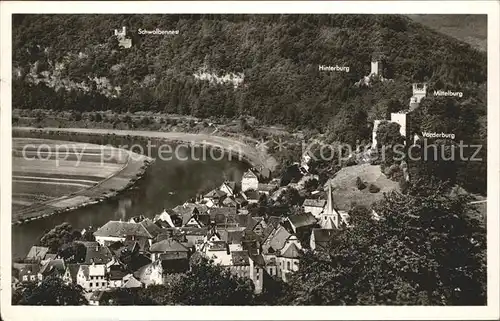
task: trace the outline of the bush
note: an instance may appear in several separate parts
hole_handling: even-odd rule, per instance
[[[362,181],[360,177],[358,176],[356,179],[356,185],[358,189],[358,190],[362,190],[366,188],[366,184]]]
[[[380,190],[380,188],[374,184],[370,184],[369,187],[369,192],[372,193],[378,193]]]

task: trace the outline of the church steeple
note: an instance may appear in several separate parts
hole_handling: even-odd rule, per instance
[[[339,226],[339,216],[338,212],[334,209],[333,202],[331,183],[328,184],[327,193],[327,204],[325,214],[324,212],[323,224],[321,224],[323,228],[330,228],[331,224],[329,224],[329,221],[333,221],[333,223],[337,229]]]

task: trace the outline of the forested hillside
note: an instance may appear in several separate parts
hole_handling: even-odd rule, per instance
[[[408,107],[412,82],[428,82],[430,89],[425,99],[432,101],[434,89],[461,91],[465,95],[461,98],[451,98],[449,111],[426,109],[425,113],[432,113],[424,125],[427,131],[443,128],[456,131],[457,137],[475,142],[486,142],[486,97],[487,61],[486,54],[475,49],[468,44],[425,27],[405,16],[393,15],[16,15],[13,19],[13,108],[36,108],[87,111],[95,110],[132,111],[150,111],[193,115],[199,117],[220,116],[235,118],[244,115],[255,116],[264,123],[285,125],[291,128],[307,128],[329,133],[334,140],[353,143],[358,139],[371,140],[371,121]],[[353,85],[370,72],[370,63],[374,57],[383,63],[383,77],[394,81],[373,81],[370,87],[357,87]],[[126,26],[133,45],[128,49],[120,48],[113,31]],[[179,30],[178,35],[140,35],[139,29],[156,30]],[[349,71],[319,71],[319,65],[349,67]]]

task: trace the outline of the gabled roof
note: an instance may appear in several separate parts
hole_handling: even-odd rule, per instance
[[[221,198],[226,196],[227,194],[219,189],[215,189],[211,191],[204,195],[205,198]]]
[[[22,276],[25,275],[36,275],[40,269],[40,268],[39,264],[23,263],[19,264],[17,264],[16,267],[19,271],[19,279],[22,280]]]
[[[247,251],[234,251],[232,252],[231,253],[231,257],[232,265],[235,266],[248,266],[249,264],[249,255]]]
[[[133,288],[142,287],[142,283],[133,276],[131,276],[123,285],[122,287],[125,288]]]
[[[284,252],[279,255],[282,257],[287,258],[291,258],[295,259],[300,257],[301,256],[301,252],[295,244],[296,243],[291,243],[288,247]]]
[[[161,252],[159,253],[166,252],[188,252],[189,250],[179,242],[172,239],[168,239],[152,244],[150,248],[149,249],[150,252]]]
[[[313,236],[314,234],[314,241],[317,243],[329,242],[335,234],[337,231],[333,229],[325,229],[319,228],[315,228],[312,231]]]
[[[292,234],[287,231],[283,226],[279,226],[270,236],[268,239],[269,241],[269,245],[274,251],[282,249],[286,242],[286,241]]]
[[[226,181],[222,183],[221,187],[225,185],[227,187],[232,191],[234,192],[236,185],[237,184],[233,181]]]
[[[244,173],[243,177],[244,179],[248,179],[252,178],[253,180],[253,178],[258,179],[258,178],[257,174],[252,170],[250,169]]]
[[[226,242],[229,244],[241,244],[241,243],[243,236],[243,231],[237,230],[222,230],[221,232],[220,230],[221,240]]]
[[[313,225],[317,223],[317,219],[310,213],[304,213],[302,214],[295,214],[288,217],[288,219],[292,225],[296,228],[304,227],[305,226],[309,226]]]
[[[69,275],[72,281],[75,281],[76,279],[77,274],[80,267],[80,265],[78,264],[67,264],[66,271],[70,272],[69,273]]]
[[[98,246],[91,247],[87,247],[85,259],[84,263],[87,264],[93,264],[91,263],[100,264],[105,264],[111,261],[113,256],[111,250],[106,246],[102,246],[98,245]]]
[[[228,246],[226,242],[224,241],[215,241],[208,244],[208,251],[226,251],[228,248]]]
[[[278,187],[277,184],[269,183],[270,184],[263,183],[259,183],[258,186],[258,190],[264,192],[269,192],[274,189]]]
[[[282,221],[283,220],[282,217],[278,216],[269,216],[266,223],[270,226],[278,227]]]
[[[187,257],[183,257],[185,258],[175,258],[167,259],[165,260],[161,259],[161,265],[163,269],[163,273],[181,273],[186,272],[189,268],[189,261]]]
[[[236,206],[238,204],[235,199],[232,198],[234,197],[228,197],[224,199],[223,204],[223,205],[228,206]]]
[[[95,232],[94,231],[94,236],[113,237],[140,236],[139,237],[153,238],[154,236],[145,228],[143,224],[139,223],[133,223],[117,221],[109,221]]]
[[[155,237],[157,235],[161,232],[161,228],[152,221],[152,220],[148,218],[139,223],[144,226],[144,227],[148,232],[151,236]]]
[[[201,226],[206,226],[210,224],[210,215],[206,214],[190,214],[188,215],[184,215],[182,218],[182,226],[185,226],[193,217],[200,225]]]
[[[313,207],[324,208],[327,202],[326,200],[318,199],[305,199],[302,205],[305,207]]]
[[[87,280],[89,277],[89,265],[83,264],[82,263],[79,267],[79,269],[78,273],[82,272],[84,276]]]
[[[47,275],[54,272],[57,273],[64,274],[65,269],[66,269],[64,261],[61,259],[53,259],[55,260],[50,260],[41,266],[40,271],[41,275]]]
[[[111,266],[113,267],[110,267],[108,274],[109,279],[112,280],[122,280],[128,273],[120,267],[116,266],[117,267]]]
[[[49,250],[49,248],[40,246],[32,246],[29,252],[26,257],[26,260],[36,260],[40,261],[44,259]]]
[[[185,203],[177,206],[171,210],[176,214],[181,217],[185,216],[184,215],[197,213],[202,214],[206,213],[208,211],[208,207],[207,206],[203,204],[189,203]]]

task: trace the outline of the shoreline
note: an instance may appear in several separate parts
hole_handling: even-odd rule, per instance
[[[170,142],[177,143],[188,143],[192,146],[209,146],[213,148],[218,148],[230,153],[234,153],[239,156],[241,160],[248,162],[253,167],[262,167],[274,171],[278,165],[276,159],[264,151],[260,151],[256,148],[249,145],[237,139],[228,137],[206,134],[179,132],[167,132],[140,130],[97,129],[81,128],[54,128],[48,127],[44,128],[26,127],[12,127],[13,133],[17,131],[35,133],[53,133],[58,132],[72,134],[81,134],[97,136],[117,136],[135,138],[140,138],[159,139]]]

